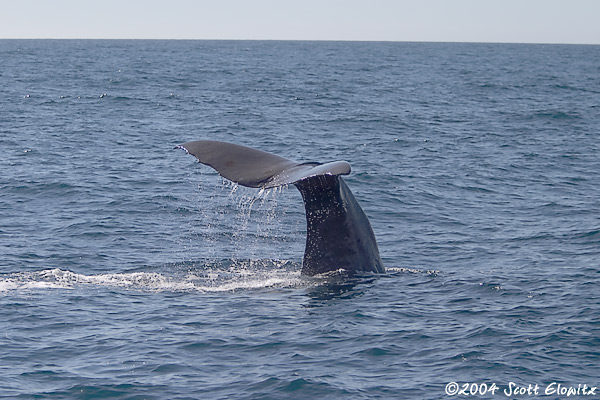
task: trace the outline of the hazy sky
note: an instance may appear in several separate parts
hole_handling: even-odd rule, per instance
[[[150,38],[173,39],[258,39],[347,40],[435,41],[557,43],[575,43],[600,44],[600,0],[315,0],[82,0],[0,0],[0,38]]]

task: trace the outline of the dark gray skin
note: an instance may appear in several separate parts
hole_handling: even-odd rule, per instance
[[[325,164],[315,163],[300,163],[262,151],[238,145],[215,141],[200,140],[191,142],[178,146],[196,157],[200,162],[213,168],[223,177],[244,186],[264,189],[293,184],[299,189],[305,205],[307,224],[307,238],[301,274],[312,276],[342,269],[348,274],[367,273],[385,273],[385,269],[381,260],[375,236],[367,217],[340,175],[349,175],[351,166],[346,162],[340,161]]]

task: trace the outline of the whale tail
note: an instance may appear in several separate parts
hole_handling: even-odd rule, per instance
[[[186,143],[177,147],[196,157],[199,162],[212,167],[223,177],[244,186],[255,188],[271,188],[292,184],[296,185],[302,196],[306,210],[307,228],[307,238],[301,274],[312,275],[343,269],[349,273],[366,272],[385,273],[374,234],[368,219],[341,176],[350,174],[351,167],[346,161],[339,161],[322,164],[314,162],[299,163],[273,154],[239,145],[215,141],[202,140]]]

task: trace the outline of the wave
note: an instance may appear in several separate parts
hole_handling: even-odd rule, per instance
[[[578,113],[574,111],[549,110],[548,110],[540,111],[533,114],[532,118],[540,118],[545,119],[543,118],[556,119],[582,119],[582,116]]]

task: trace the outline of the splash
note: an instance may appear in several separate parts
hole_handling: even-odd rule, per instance
[[[217,268],[209,266],[200,270],[189,270],[183,274],[176,271],[172,274],[157,272],[135,272],[92,274],[84,274],[58,268],[38,271],[7,274],[0,277],[0,294],[12,291],[29,291],[49,289],[64,289],[68,290],[90,286],[110,288],[121,288],[141,291],[166,292],[229,292],[269,288],[294,288],[311,286],[313,282],[302,277],[296,267],[295,271],[288,268],[289,261],[271,261],[268,270],[260,260],[248,260],[244,262],[236,261],[227,268]]]
[[[64,270],[57,268],[33,272],[27,272],[11,274],[0,280],[0,292],[11,290],[52,289],[72,289],[78,286],[87,285],[110,287],[126,287],[151,290],[188,290],[194,287],[187,282],[175,280],[163,275],[159,273],[145,272],[119,273],[88,275],[76,273],[68,270]]]

